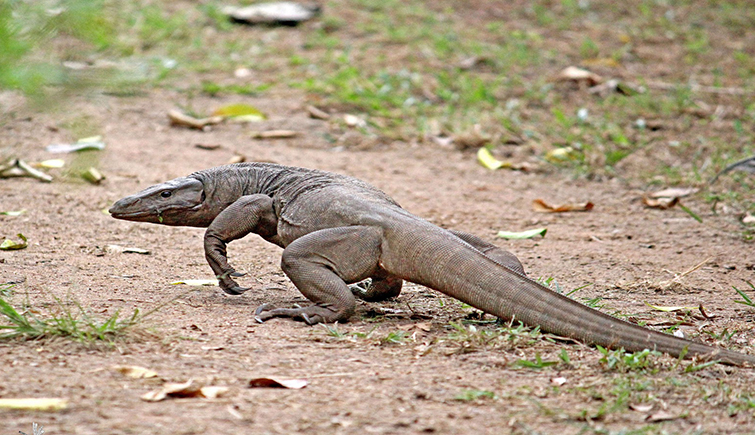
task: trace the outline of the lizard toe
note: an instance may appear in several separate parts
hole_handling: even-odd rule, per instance
[[[245,292],[249,290],[250,290],[250,288],[246,288],[236,285],[235,286],[229,287],[222,287],[222,290],[226,293],[232,295],[240,295]]]

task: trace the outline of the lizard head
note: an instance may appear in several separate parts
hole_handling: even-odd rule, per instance
[[[112,217],[125,220],[179,226],[207,226],[214,216],[204,217],[207,212],[205,205],[206,197],[203,183],[198,179],[187,177],[182,177],[149,187],[136,194],[125,197],[117,201],[109,210]]]

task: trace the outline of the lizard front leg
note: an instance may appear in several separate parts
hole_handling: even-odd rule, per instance
[[[238,295],[250,289],[239,286],[232,277],[242,276],[227,261],[226,245],[232,241],[243,237],[250,233],[256,233],[267,240],[277,244],[277,220],[270,197],[262,194],[243,196],[226,208],[216,217],[206,230],[204,238],[205,257],[219,281],[220,289],[229,294]]]

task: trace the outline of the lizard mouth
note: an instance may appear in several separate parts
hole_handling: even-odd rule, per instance
[[[145,218],[149,217],[157,215],[152,212],[147,213],[143,212],[120,212],[112,209],[108,210],[108,211],[113,218],[122,219],[127,219],[125,220],[132,219]]]

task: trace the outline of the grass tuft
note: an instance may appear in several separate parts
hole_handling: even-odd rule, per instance
[[[31,309],[19,310],[0,296],[0,322],[0,340],[18,339],[25,340],[32,340],[57,337],[63,337],[77,342],[89,344],[99,342],[110,344],[129,335],[143,319],[154,311],[142,315],[137,308],[129,317],[122,318],[119,311],[104,319],[96,317],[87,312],[78,302],[67,303],[56,297],[54,298],[56,310],[43,317],[34,313]],[[69,305],[73,305],[76,309],[71,309]]]

